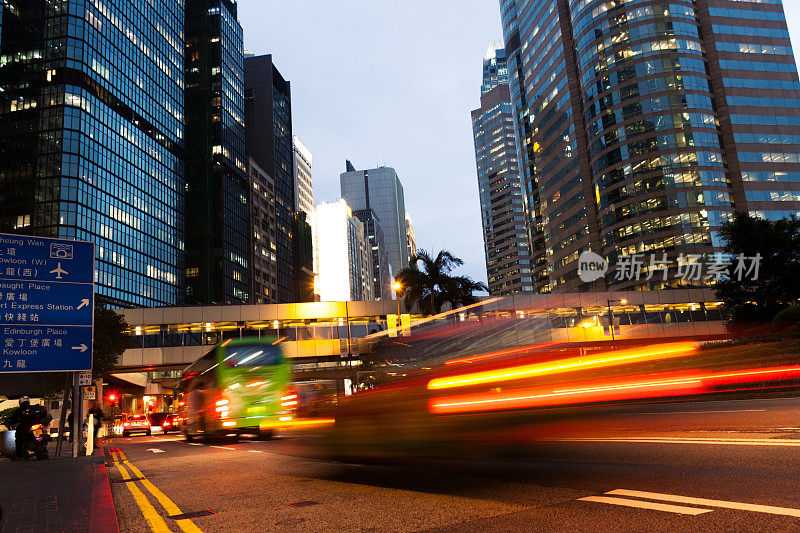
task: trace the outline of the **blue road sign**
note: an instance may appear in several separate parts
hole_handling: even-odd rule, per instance
[[[94,304],[94,244],[90,242],[4,234],[0,234],[0,373],[16,372],[67,371],[91,370],[92,365],[92,351]]]

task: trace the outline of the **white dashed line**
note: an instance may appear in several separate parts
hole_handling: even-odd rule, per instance
[[[234,451],[236,448],[220,446],[215,446],[213,445],[209,447],[213,448],[222,449]]]
[[[800,447],[800,439],[735,439],[713,438],[680,438],[658,437],[606,438],[601,437],[596,438],[573,438],[553,439],[554,441],[563,442],[603,442],[626,443],[647,443],[672,444],[725,445],[756,446],[773,446]]]
[[[616,489],[605,494],[636,497],[680,503],[732,509],[755,512],[789,516],[796,517],[800,517],[800,509],[754,504],[690,497],[657,493],[639,491],[622,489]]]
[[[602,503],[655,510],[682,514],[697,515],[712,512],[712,509],[705,509],[664,504],[659,503],[602,496],[591,496],[577,499],[580,501],[585,501]]]

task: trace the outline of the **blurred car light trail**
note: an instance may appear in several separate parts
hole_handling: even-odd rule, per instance
[[[490,383],[494,383],[569,372],[594,368],[602,368],[639,362],[659,360],[669,358],[687,356],[697,351],[697,344],[690,342],[678,342],[619,350],[588,356],[581,356],[547,362],[517,366],[494,370],[437,378],[430,380],[427,387],[432,390],[461,387]]]
[[[714,387],[736,383],[761,382],[792,379],[800,376],[800,365],[783,367],[761,368],[729,372],[721,372],[700,374],[685,372],[664,373],[661,380],[655,380],[653,376],[631,376],[620,379],[567,384],[548,387],[528,388],[505,391],[476,393],[457,396],[434,398],[429,401],[429,412],[436,414],[442,414],[529,408],[575,404],[630,400],[659,397],[682,396],[715,392]],[[570,384],[573,388],[565,389]]]
[[[548,342],[518,348],[514,348],[505,350],[461,358],[449,360],[444,363],[449,366],[451,365],[470,363],[483,360],[519,353],[535,350],[546,347],[552,346],[558,344],[557,342]]]

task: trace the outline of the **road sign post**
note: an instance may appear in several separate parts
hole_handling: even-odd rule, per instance
[[[93,312],[94,308],[94,244],[89,242],[5,234],[0,234],[0,373],[59,372],[89,371],[92,367]]]

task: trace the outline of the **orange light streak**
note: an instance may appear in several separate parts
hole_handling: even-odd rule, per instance
[[[547,343],[543,343],[517,348],[510,349],[467,357],[449,360],[445,362],[445,365],[452,365],[466,363],[471,363],[476,361],[488,359],[537,349],[554,345],[559,343],[553,342],[549,342]]]
[[[700,394],[715,392],[713,387],[726,384],[783,380],[800,377],[800,365],[794,366],[751,369],[742,371],[699,374],[691,374],[684,372],[662,373],[663,379],[655,379],[651,376],[633,376],[623,379],[577,383],[570,389],[547,387],[517,389],[503,392],[480,393],[430,399],[429,412],[436,414],[445,414],[542,407],[575,404]]]
[[[517,366],[497,370],[478,372],[432,379],[428,384],[427,388],[433,390],[462,387],[490,383],[494,383],[562,373],[571,372],[593,368],[602,368],[640,362],[659,360],[669,358],[687,356],[697,350],[697,344],[689,342],[678,342],[606,352],[590,356],[582,356],[548,362]]]
[[[268,420],[264,420],[260,422],[259,427],[261,429],[280,429],[328,426],[334,424],[335,419],[307,419],[285,420],[272,421]]]

